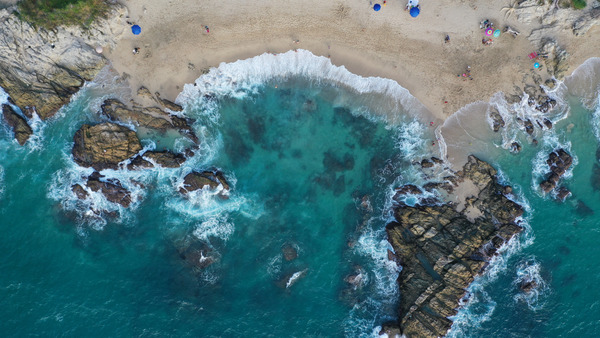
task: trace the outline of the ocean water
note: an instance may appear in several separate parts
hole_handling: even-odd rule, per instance
[[[132,193],[134,203],[126,210],[97,195],[79,202],[69,188],[91,171],[75,165],[70,155],[73,134],[83,124],[104,121],[98,113],[101,102],[110,96],[125,100],[123,85],[108,69],[86,86],[52,120],[32,122],[37,135],[21,148],[4,125],[0,129],[0,248],[5,257],[0,262],[0,332],[4,336],[349,336],[375,336],[381,323],[394,318],[399,297],[396,282],[398,268],[387,260],[387,244],[384,228],[389,218],[393,188],[405,183],[422,184],[428,180],[412,162],[446,153],[454,159],[472,152],[498,167],[505,182],[515,187],[514,199],[526,207],[523,223],[527,231],[513,241],[473,285],[449,335],[456,337],[591,336],[600,331],[600,301],[596,295],[600,209],[592,182],[600,133],[597,60],[591,60],[553,93],[561,104],[547,116],[557,123],[551,131],[537,132],[538,146],[513,122],[501,135],[491,132],[485,112],[491,105],[511,116],[533,116],[534,112],[518,104],[511,106],[497,97],[490,102],[474,104],[439,126],[407,91],[391,80],[358,77],[322,58],[301,50],[224,64],[185,87],[176,101],[185,107],[182,115],[195,120],[193,127],[200,139],[198,146],[177,135],[155,135],[139,129],[144,149],[169,149],[180,151],[193,145],[195,153],[181,168],[138,171],[106,170],[102,174],[119,179]],[[574,194],[563,204],[543,195],[537,186],[545,172],[545,156],[558,145],[570,151],[577,163],[563,181]],[[177,192],[188,172],[216,168],[223,170],[232,187],[228,200],[213,192],[196,192],[184,197]],[[202,247],[215,263],[203,269],[195,268],[180,257],[182,246]],[[524,294],[517,285],[525,275],[540,285],[534,293]],[[89,207],[118,212],[117,218],[91,213]],[[505,148],[516,139],[524,148],[516,155]],[[283,247],[293,247],[298,257],[288,262]],[[451,126],[463,125],[471,134],[461,133]],[[349,285],[348,276],[359,282]]]

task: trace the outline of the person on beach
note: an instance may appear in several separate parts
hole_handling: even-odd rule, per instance
[[[446,35],[445,39],[444,40],[445,43],[449,43],[450,42],[450,38],[449,35]]]
[[[210,33],[209,27],[205,25],[204,27],[206,31],[206,33]]]

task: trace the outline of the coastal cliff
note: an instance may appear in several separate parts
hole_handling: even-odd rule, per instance
[[[449,192],[467,186],[474,193],[467,195],[462,205],[441,204],[436,201],[422,199],[414,207],[399,203],[394,210],[394,221],[387,225],[388,239],[394,250],[394,259],[403,267],[397,279],[401,295],[400,300],[398,322],[384,325],[384,331],[391,335],[401,333],[408,337],[434,337],[445,336],[453,323],[448,317],[456,315],[460,300],[466,295],[466,289],[476,276],[482,273],[498,249],[523,229],[516,224],[516,218],[522,215],[523,209],[505,196],[512,188],[498,184],[495,168],[471,155],[468,162],[451,180],[451,185],[436,185]],[[411,190],[399,188],[397,192],[401,194]]]
[[[117,41],[128,26],[125,21],[127,10],[124,6],[115,4],[106,18],[99,18],[87,28],[76,26],[61,26],[53,30],[37,27],[21,20],[12,12],[6,9],[0,10],[0,85],[9,96],[13,103],[19,107],[28,118],[32,118],[34,110],[43,120],[53,116],[59,108],[66,104],[85,82],[92,80],[107,63],[106,57],[97,52],[96,48],[114,48]]]

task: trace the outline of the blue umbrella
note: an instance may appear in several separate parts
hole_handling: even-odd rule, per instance
[[[416,7],[412,7],[410,10],[410,15],[413,17],[417,17],[420,13],[420,9]]]
[[[141,32],[141,27],[138,25],[133,25],[131,29],[132,29],[132,33],[135,35],[139,35]]]
[[[379,11],[381,8],[380,4],[375,4],[373,8],[375,12],[376,11]]]

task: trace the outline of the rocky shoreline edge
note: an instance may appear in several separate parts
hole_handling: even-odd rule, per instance
[[[523,229],[518,224],[518,219],[523,213],[523,208],[507,197],[512,191],[511,187],[499,184],[496,171],[490,164],[470,155],[463,169],[441,183],[429,183],[423,188],[444,190],[448,193],[466,189],[470,191],[459,204],[443,203],[436,199],[424,197],[420,188],[413,186],[404,186],[396,190],[396,204],[393,211],[394,220],[386,226],[389,241],[395,251],[388,253],[402,268],[397,280],[400,292],[400,298],[397,321],[384,324],[381,333],[390,336],[403,335],[407,337],[438,337],[446,335],[452,325],[450,317],[457,314],[460,300],[465,298],[467,288],[477,276],[482,274],[498,250]],[[420,199],[414,206],[406,205],[398,197],[410,193]]]

